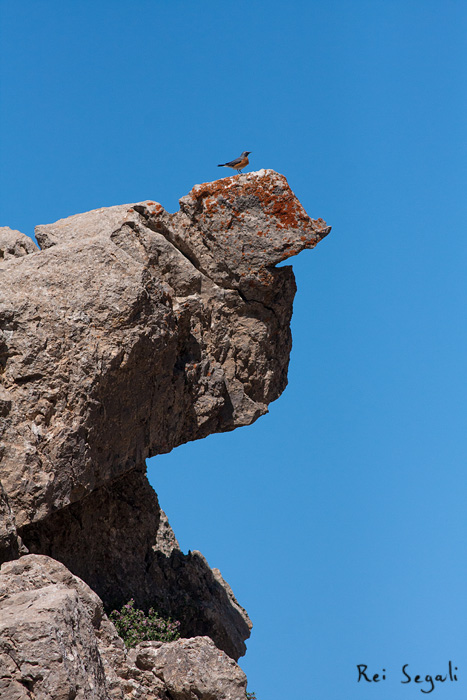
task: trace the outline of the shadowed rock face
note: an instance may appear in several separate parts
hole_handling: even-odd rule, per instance
[[[0,602],[2,607],[0,619],[0,697],[5,700],[127,700],[131,698],[145,700],[244,700],[246,696],[246,677],[234,661],[216,647],[207,636],[199,636],[168,643],[144,642],[129,651],[125,648],[114,627],[105,614],[99,597],[81,580],[73,575],[60,563],[45,556],[29,555],[2,565],[0,575]]]
[[[295,284],[291,268],[274,266],[305,248],[313,248],[330,230],[322,219],[311,220],[291,191],[284,177],[272,171],[261,171],[198,185],[180,201],[180,211],[169,215],[160,204],[151,201],[94,210],[35,229],[41,252],[24,234],[0,227],[0,560],[10,560],[28,551],[56,558],[90,585],[108,606],[122,604],[132,597],[142,606],[154,605],[181,620],[184,636],[208,635],[234,659],[243,654],[251,623],[217,570],[212,571],[199,553],[182,554],[145,475],[145,458],[169,451],[185,442],[253,423],[285,389],[291,344],[290,323]]]
[[[236,660],[246,652],[244,640],[250,635],[251,623],[246,612],[237,602],[230,588],[216,569],[211,569],[200,552],[182,553],[165,515],[159,506],[157,497],[143,472],[135,470],[109,485],[97,489],[85,499],[59,511],[43,521],[25,527],[21,533],[30,552],[45,554],[64,563],[73,573],[87,582],[106,604],[107,609],[120,608],[133,597],[138,608],[154,607],[162,614],[181,621],[180,633],[183,637],[210,635],[218,646]]]

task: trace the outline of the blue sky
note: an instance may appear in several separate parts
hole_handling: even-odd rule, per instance
[[[256,425],[189,444],[149,461],[148,474],[183,548],[201,550],[212,566],[219,567],[255,624],[242,665],[258,699],[389,700],[422,697],[429,684],[401,684],[403,663],[411,675],[446,674],[449,659],[458,669],[458,680],[436,685],[435,697],[456,700],[467,697],[467,621],[466,328],[466,49],[467,5],[457,0],[342,0],[202,2],[122,1],[73,2],[0,0],[0,158],[0,223],[32,235],[35,225],[98,207],[154,198],[171,212],[194,184],[224,176],[215,165],[251,149],[251,169],[272,168],[284,174],[311,217],[323,217],[334,230],[317,248],[292,259],[298,286],[293,319],[293,342],[288,389]],[[357,683],[357,664],[367,664],[372,674],[387,669],[384,683]]]

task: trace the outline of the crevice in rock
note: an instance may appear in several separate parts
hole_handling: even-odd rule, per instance
[[[41,380],[43,377],[43,375],[39,373],[33,373],[33,374],[21,376],[14,379],[15,383],[20,386],[26,384],[30,382],[35,382]]]

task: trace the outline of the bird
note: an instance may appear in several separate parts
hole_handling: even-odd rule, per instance
[[[240,173],[242,173],[243,168],[247,166],[249,163],[248,155],[252,152],[244,151],[239,157],[229,162],[223,164],[219,164],[218,167],[229,167],[236,170]]]

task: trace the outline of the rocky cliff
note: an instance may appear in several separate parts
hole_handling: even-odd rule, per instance
[[[145,474],[145,458],[169,451],[184,442],[253,423],[285,389],[291,340],[289,328],[295,284],[291,268],[274,266],[306,248],[313,248],[330,230],[322,219],[311,220],[289,188],[285,178],[272,171],[261,171],[198,185],[180,201],[180,211],[171,215],[153,201],[99,209],[35,229],[41,251],[22,233],[0,228],[0,561],[0,603],[3,609],[0,626],[0,694],[2,698],[207,698],[245,698],[245,678],[234,662],[243,653],[252,623],[218,570],[212,570],[199,552],[183,554]],[[128,654],[103,609],[120,606],[131,598],[142,608],[152,606],[180,621],[183,639],[173,643],[147,642]]]

